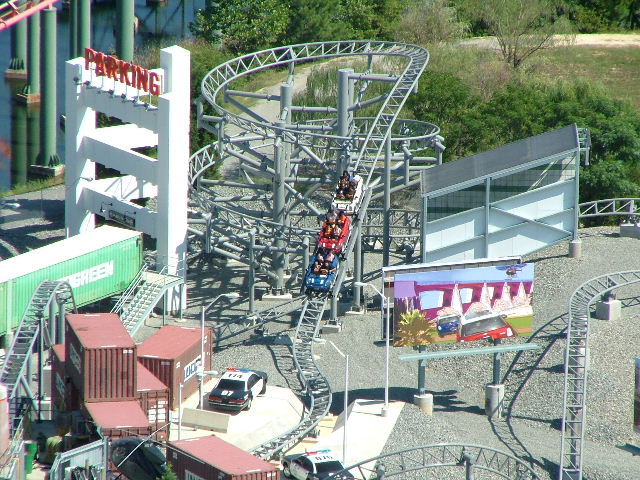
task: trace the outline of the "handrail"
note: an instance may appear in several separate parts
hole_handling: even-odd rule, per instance
[[[137,288],[143,280],[144,274],[149,268],[148,264],[144,263],[136,275],[127,288],[120,297],[114,306],[111,310],[111,313],[120,313],[125,305],[134,295]]]

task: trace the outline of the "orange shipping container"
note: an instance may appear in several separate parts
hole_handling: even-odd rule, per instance
[[[66,314],[66,372],[74,384],[78,388],[81,402],[120,401],[137,400],[137,368],[136,345],[117,315],[112,313],[102,313],[98,314]]]
[[[201,479],[232,480],[280,480],[280,471],[276,466],[257,457],[215,436],[207,436],[169,442],[167,450],[167,462],[171,464],[178,480],[197,480]]]
[[[183,383],[183,400],[198,390],[198,383],[197,369],[200,362],[201,350],[201,329],[194,327],[184,327],[172,325],[168,325],[161,328],[144,342],[138,345],[138,360],[169,388],[169,408],[173,410],[178,407],[180,384]],[[204,339],[204,370],[211,370],[212,364],[212,333],[210,328],[205,328]]]

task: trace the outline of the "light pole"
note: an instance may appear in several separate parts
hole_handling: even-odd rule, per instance
[[[178,412],[179,416],[178,421],[178,440],[182,439],[181,438],[182,420],[182,400],[183,388],[183,384],[182,381],[179,385],[179,405]]]
[[[332,341],[327,341],[345,360],[345,379],[344,402],[344,418],[343,441],[343,463],[346,468],[347,463],[346,461],[347,443],[347,431],[348,409],[348,382],[349,360],[349,355],[342,352]]]
[[[381,291],[378,290],[374,285],[363,282],[354,282],[355,286],[372,288],[380,297],[382,302],[381,304],[381,308],[386,308],[385,337],[385,375],[384,398],[384,404],[382,408],[381,414],[383,417],[387,416],[389,407],[389,355],[390,345],[389,341],[390,333],[390,302]]]
[[[204,350],[205,326],[205,312],[222,297],[230,299],[235,298],[239,298],[239,293],[235,292],[221,294],[214,298],[210,303],[205,306],[203,304],[201,311],[201,348],[200,365],[198,369],[199,383],[199,394],[200,396],[198,404],[198,408],[203,408],[203,381],[205,373],[204,370],[205,366],[204,365],[205,361]]]

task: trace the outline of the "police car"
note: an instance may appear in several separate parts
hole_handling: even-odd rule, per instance
[[[227,368],[227,371],[222,375],[217,384],[208,396],[208,403],[210,407],[221,409],[239,410],[250,409],[254,398],[265,393],[267,384],[267,374],[263,372],[246,369],[232,368]]]
[[[329,449],[315,451],[289,456],[285,456],[282,461],[283,473],[285,477],[293,478],[299,480],[321,480],[345,469],[343,464],[332,455]],[[340,475],[340,478],[355,478],[347,470]]]

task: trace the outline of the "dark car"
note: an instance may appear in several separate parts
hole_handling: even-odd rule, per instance
[[[248,369],[229,368],[222,376],[208,397],[208,403],[210,407],[221,409],[237,410],[250,409],[254,398],[265,393],[267,385],[267,373]]]
[[[314,451],[296,455],[286,456],[282,459],[283,473],[285,477],[293,478],[297,480],[320,480],[331,476],[345,469],[343,464],[332,455],[329,449],[324,450]],[[350,479],[354,478],[350,472],[344,471],[339,476],[339,478]]]

